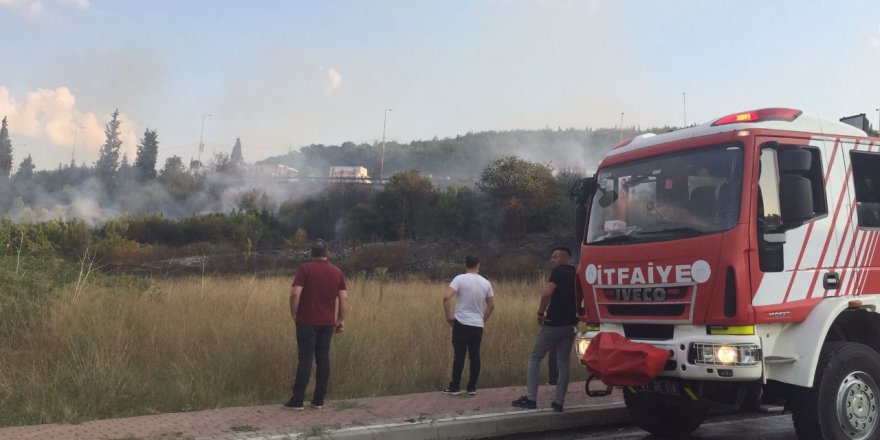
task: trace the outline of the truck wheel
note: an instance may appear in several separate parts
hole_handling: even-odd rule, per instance
[[[792,405],[794,426],[799,439],[846,440],[861,440],[877,438],[880,433],[880,386],[880,355],[864,344],[845,342],[829,342],[823,347],[817,367],[813,386],[794,398]]]
[[[664,437],[675,438],[685,437],[699,427],[707,416],[709,410],[706,406],[689,402],[681,398],[647,393],[640,393],[632,392],[625,386],[624,391],[624,398],[628,411],[636,424],[649,433]]]

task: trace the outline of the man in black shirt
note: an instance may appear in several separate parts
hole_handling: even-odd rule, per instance
[[[574,290],[575,284],[575,267],[570,264],[571,250],[566,247],[558,247],[553,250],[550,260],[555,265],[548,281],[543,288],[537,313],[537,323],[541,326],[528,361],[527,386],[527,394],[512,403],[515,407],[528,408],[537,408],[536,401],[540,363],[551,347],[555,347],[557,353],[558,375],[555,399],[551,404],[552,409],[559,412],[563,410],[564,400],[569,382],[569,371],[570,355],[576,329],[577,320]]]

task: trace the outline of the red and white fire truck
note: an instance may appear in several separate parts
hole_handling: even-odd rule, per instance
[[[608,386],[622,386],[627,407],[634,420],[650,433],[678,437],[696,430],[714,405],[754,408],[762,402],[786,403],[800,439],[880,439],[880,251],[880,140],[853,126],[812,116],[795,109],[770,108],[729,115],[705,124],[661,134],[643,134],[616,146],[599,163],[596,175],[575,185],[583,233],[578,270],[578,293],[583,301],[582,319],[587,331],[579,332],[576,347],[584,365]],[[645,364],[661,348],[660,371],[645,372]],[[598,347],[603,334],[617,337]]]

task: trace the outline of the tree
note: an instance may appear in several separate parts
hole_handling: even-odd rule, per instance
[[[478,236],[479,230],[478,214],[479,210],[478,204],[479,200],[474,190],[469,187],[450,187],[442,191],[438,191],[427,211],[426,222],[431,234],[442,236],[452,236],[462,238],[473,238]]]
[[[529,230],[529,221],[546,211],[544,206],[557,186],[554,180],[549,166],[527,161],[515,156],[507,156],[496,160],[483,170],[477,184],[477,188],[488,196],[503,214],[503,229],[508,236],[515,238],[523,237]],[[533,224],[533,229],[546,231],[547,225]]]
[[[113,188],[118,174],[120,150],[122,143],[119,130],[120,122],[118,118],[119,113],[117,108],[111,116],[113,118],[107,124],[105,128],[106,142],[101,146],[99,159],[96,164],[96,170],[99,177],[104,183],[108,190]]]
[[[217,152],[219,153],[214,153],[213,157],[209,165],[213,172],[220,174],[227,174],[236,170],[236,164],[229,156],[221,152]]]
[[[34,172],[35,166],[32,159],[31,155],[28,155],[20,164],[14,176],[14,180],[17,182],[23,182],[32,179]]]
[[[4,181],[9,178],[13,162],[13,152],[11,140],[9,138],[7,123],[7,119],[5,116],[2,120],[2,127],[0,127],[0,181]]]
[[[137,148],[136,158],[134,164],[139,179],[143,181],[155,179],[157,174],[155,169],[157,160],[158,148],[157,132],[148,128],[144,131],[144,136],[141,140]]]
[[[158,179],[167,189],[170,194],[182,199],[197,192],[199,188],[199,183],[192,174],[187,172],[182,160],[178,155],[167,158],[163,169],[159,174]]]
[[[230,157],[232,162],[239,164],[243,162],[242,149],[240,138],[237,138],[232,150],[232,152]]]
[[[383,206],[380,212],[384,212],[392,223],[398,240],[405,240],[408,234],[410,238],[415,239],[418,228],[418,219],[417,214],[425,211],[435,191],[434,187],[429,178],[420,175],[419,171],[412,170],[394,174],[388,181],[384,190],[387,196],[378,200],[384,200],[387,206]]]

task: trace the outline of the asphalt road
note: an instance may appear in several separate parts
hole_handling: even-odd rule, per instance
[[[797,440],[792,423],[790,414],[779,414],[747,413],[745,414],[723,415],[710,417],[687,440]],[[653,436],[633,425],[620,425],[589,429],[582,429],[519,435],[499,438],[497,440],[650,440],[660,440],[664,437]]]

